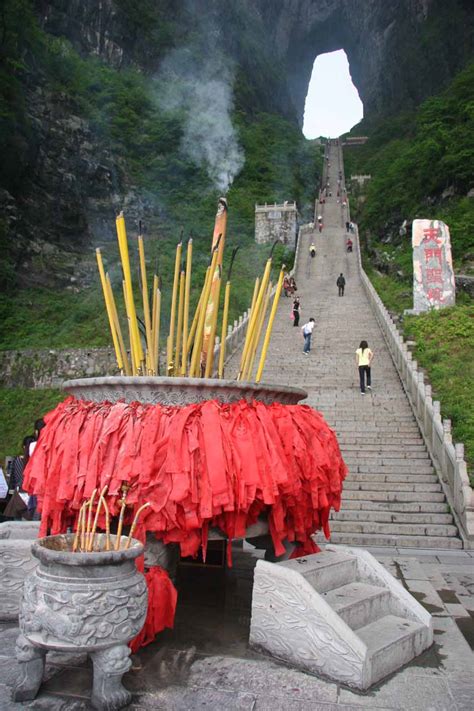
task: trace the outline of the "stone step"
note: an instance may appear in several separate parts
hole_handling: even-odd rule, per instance
[[[367,521],[350,521],[335,519],[331,524],[331,530],[335,533],[341,533],[348,532],[364,534],[399,534],[402,536],[453,537],[457,535],[457,530],[455,526],[444,524],[440,525],[432,524],[404,523],[396,523],[390,524]]]
[[[330,542],[336,544],[341,544],[350,546],[375,547],[390,547],[407,548],[430,549],[462,549],[462,541],[456,537],[429,537],[422,535],[405,535],[388,533],[384,534],[355,533],[352,531],[345,533],[336,532],[331,533]]]
[[[336,554],[323,551],[316,556],[309,556],[303,560],[298,566],[298,571],[319,593],[323,593],[334,588],[342,586],[355,580],[357,573],[357,565],[354,557],[341,553]],[[283,561],[277,564],[294,569],[295,565],[293,560]]]
[[[368,423],[379,424],[385,423],[389,425],[394,422],[400,424],[409,424],[416,421],[412,412],[398,406],[394,402],[391,413],[385,403],[383,410],[375,406],[370,413],[364,413],[363,421]],[[320,402],[316,404],[324,410],[325,415],[341,422],[345,422],[350,423],[354,421],[354,417],[355,411],[359,411],[359,406],[361,401],[358,398],[355,402],[345,403],[336,408],[322,405]]]
[[[385,523],[403,523],[426,524],[435,524],[439,525],[448,524],[452,524],[453,518],[450,513],[431,513],[409,512],[405,513],[382,510],[375,511],[365,510],[353,510],[349,509],[331,513],[331,520],[344,521],[357,521]]]
[[[344,481],[344,491],[354,490],[367,491],[365,490],[375,491],[410,492],[438,492],[442,490],[440,483],[418,483],[396,482],[391,482],[389,485],[387,482],[369,481],[359,481],[355,480],[350,476]]]
[[[356,444],[362,446],[367,444],[374,445],[381,444],[402,445],[406,443],[409,444],[420,444],[425,446],[420,435],[416,434],[410,435],[403,434],[397,435],[381,434],[369,436],[365,433],[360,433],[357,435],[348,435],[342,432],[338,437],[339,445]]]
[[[425,467],[430,465],[431,460],[427,458],[423,459],[413,459],[404,457],[394,458],[389,458],[377,456],[369,457],[362,453],[359,457],[345,454],[344,450],[341,450],[343,455],[344,460],[349,468],[354,465],[358,466],[363,465],[380,466],[378,467],[391,466],[397,467],[400,469],[414,469],[424,465]]]
[[[371,464],[364,463],[360,464],[348,463],[346,458],[342,452],[344,460],[348,467],[351,473],[370,474],[397,474],[401,473],[410,475],[427,474],[434,474],[434,468],[432,464],[428,462],[422,464],[410,462],[403,465]]]
[[[387,615],[357,630],[357,635],[367,646],[369,659],[371,660],[371,682],[374,683],[382,679],[419,654],[426,646],[427,628],[419,622],[391,615]]]
[[[389,502],[412,502],[414,498],[419,502],[425,501],[430,502],[444,502],[444,494],[440,492],[417,492],[415,498],[413,492],[392,492],[371,490],[363,491],[347,489],[343,494],[343,502],[351,499],[368,501]]]
[[[375,424],[371,424],[366,426],[364,424],[356,425],[354,422],[345,424],[347,425],[342,427],[340,423],[336,424],[328,418],[325,418],[328,422],[338,434],[354,435],[363,435],[368,437],[373,436],[383,436],[386,434],[393,435],[406,436],[404,434],[421,436],[417,424],[405,426],[407,425],[396,425],[380,427]]]
[[[331,607],[353,630],[359,628],[389,613],[388,605],[390,598],[390,594],[387,588],[377,586],[362,582],[355,581],[340,587],[325,592],[322,596]]]
[[[408,459],[411,462],[423,464],[431,459],[426,451],[406,452],[403,448],[383,451],[383,452],[369,450],[361,447],[356,450],[348,450],[344,447],[340,448],[348,461],[373,463],[375,461],[382,461],[391,464],[397,463],[401,461],[405,464]]]
[[[439,502],[429,502],[411,501],[407,502],[391,501],[383,501],[355,500],[348,498],[344,498],[344,511],[354,510],[367,512],[376,511],[385,511],[391,513],[395,512],[406,513],[444,513],[449,512],[449,506],[445,501]]]
[[[372,481],[377,482],[386,482],[387,484],[404,482],[409,483],[424,483],[428,484],[433,483],[439,483],[438,477],[432,473],[410,473],[400,472],[388,474],[379,471],[369,472],[355,472],[351,470],[347,481],[355,482],[368,482]]]
[[[377,413],[364,419],[364,425],[366,424],[368,428],[377,430],[409,431],[413,431],[416,422],[413,417],[402,418],[395,415],[384,417],[379,417]],[[328,422],[332,422],[338,428],[345,428],[346,425],[353,427],[353,421],[356,415],[354,413],[352,418],[344,418],[336,414],[334,415],[323,411],[324,417]]]
[[[421,452],[425,455],[427,455],[426,447],[422,442],[412,443],[397,443],[380,441],[382,442],[376,443],[369,442],[363,443],[344,443],[343,448],[345,452],[350,452],[354,451],[358,452],[362,451],[367,452],[376,452],[381,454],[390,455],[391,452],[396,452],[417,453]]]

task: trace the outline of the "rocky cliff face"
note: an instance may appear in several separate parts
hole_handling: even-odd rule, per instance
[[[98,56],[119,73],[129,66],[137,66],[144,75],[155,75],[170,52],[183,47],[192,55],[193,39],[199,35],[212,64],[213,52],[227,58],[235,71],[234,96],[237,110],[248,117],[261,110],[302,122],[305,98],[314,60],[318,54],[343,48],[348,55],[353,81],[358,88],[368,121],[416,104],[438,90],[473,56],[474,14],[470,0],[327,0],[229,0],[189,0],[181,3],[165,0],[33,0],[33,6],[40,25],[49,36],[66,38],[82,56]],[[46,272],[37,268],[40,262],[48,265],[50,273],[61,273],[62,248],[80,253],[87,241],[107,238],[116,208],[127,203],[129,213],[144,213],[128,169],[120,157],[113,156],[104,136],[98,135],[70,98],[47,87],[33,60],[31,71],[22,91],[31,132],[18,152],[20,166],[13,186],[0,184],[0,205],[11,233],[16,267],[28,275],[29,284]],[[70,259],[62,274],[66,280],[75,268]]]
[[[43,0],[39,3],[44,27],[50,32],[67,36],[82,51],[99,55],[117,67],[136,61],[147,71],[157,69],[168,48],[185,41],[197,18],[205,18],[223,31],[228,50],[250,73],[256,60],[245,53],[248,37],[258,36],[262,55],[280,62],[285,71],[280,77],[280,110],[289,112],[284,103],[290,94],[297,116],[302,120],[305,99],[314,60],[320,54],[343,48],[348,55],[352,77],[364,104],[365,115],[371,119],[415,105],[441,88],[474,55],[474,12],[470,0],[380,0],[240,0],[224,4],[211,0],[192,0],[179,4],[164,0],[153,4],[159,8],[153,13],[145,2],[143,17],[130,10],[134,3],[119,0],[103,0],[99,3],[89,0]],[[255,74],[249,77],[251,82],[260,83],[262,78]]]
[[[286,68],[286,80],[300,120],[303,114],[305,98],[314,60],[317,55],[343,48],[347,52],[352,77],[363,102],[365,116],[372,119],[415,106],[428,96],[436,92],[460,70],[474,53],[474,13],[472,5],[468,0],[454,0],[448,3],[443,0],[314,0],[285,0],[278,4],[271,0],[262,0],[259,4],[262,17],[270,33],[275,50]]]

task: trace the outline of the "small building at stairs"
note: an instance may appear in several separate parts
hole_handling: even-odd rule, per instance
[[[296,203],[286,201],[282,204],[268,204],[255,206],[255,240],[257,244],[273,242],[277,240],[291,247],[295,247],[298,225],[298,213]]]

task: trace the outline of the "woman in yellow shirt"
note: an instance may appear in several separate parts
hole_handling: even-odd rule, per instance
[[[369,349],[367,341],[364,340],[360,342],[359,348],[356,351],[356,364],[359,370],[360,388],[361,394],[365,396],[365,388],[371,390],[371,363],[373,359],[373,352]]]

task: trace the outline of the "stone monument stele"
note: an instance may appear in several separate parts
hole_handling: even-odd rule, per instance
[[[412,226],[413,266],[413,282],[414,304],[413,313],[421,313],[434,308],[438,309],[455,305],[455,281],[452,260],[449,227],[441,220],[415,219]]]

